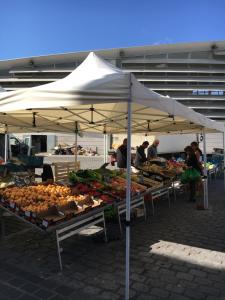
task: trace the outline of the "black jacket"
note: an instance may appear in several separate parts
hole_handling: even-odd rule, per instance
[[[191,167],[195,169],[200,173],[201,173],[201,170],[200,165],[195,154],[191,154],[193,155],[188,155],[186,159],[186,162],[187,166]]]
[[[138,147],[137,148],[135,160],[135,166],[138,167],[142,165],[143,163],[147,161],[147,157],[146,156],[144,147],[142,145]]]
[[[126,168],[127,166],[127,147],[123,145],[121,145],[117,150],[117,166],[120,168]]]

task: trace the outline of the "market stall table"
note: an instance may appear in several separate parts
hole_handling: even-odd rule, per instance
[[[143,207],[144,211],[144,216],[146,221],[147,219],[147,215],[145,203],[144,199],[144,195],[145,195],[147,191],[145,193],[139,196],[133,197],[131,200],[131,204],[130,206],[131,210],[135,208],[142,207]],[[118,216],[120,231],[121,237],[122,235],[122,229],[121,218],[120,216],[126,212],[126,202],[124,201],[122,202],[118,202],[120,203],[116,204]]]
[[[107,235],[105,221],[104,210],[107,206],[107,205],[100,207],[91,209],[90,211],[74,217],[72,219],[44,228],[48,225],[43,220],[42,227],[38,226],[30,221],[28,220],[29,216],[24,215],[24,217],[20,216],[16,211],[12,211],[12,207],[8,207],[4,205],[4,200],[1,198],[0,207],[11,215],[30,225],[34,228],[37,229],[43,233],[48,233],[55,232],[56,236],[57,248],[59,263],[60,268],[62,271],[62,264],[61,253],[60,242],[79,233],[83,230],[91,226],[96,224],[103,223],[103,228],[104,232],[105,242],[107,242]]]
[[[10,214],[32,226],[33,228],[37,229],[43,233],[50,233],[55,231],[57,244],[57,248],[60,268],[62,271],[62,264],[61,253],[60,242],[74,235],[79,233],[83,230],[93,225],[100,224],[98,223],[103,223],[104,227],[105,242],[107,242],[107,235],[105,223],[104,211],[105,207],[100,207],[102,208],[95,209],[83,215],[81,215],[72,219],[57,225],[51,226],[50,227],[46,229],[41,229],[43,228],[37,226],[24,218],[19,216],[18,214],[14,213],[9,209],[0,204],[0,207],[4,210]]]
[[[151,194],[151,199],[153,215],[154,215],[155,212],[154,201],[155,200],[164,196],[166,196],[168,200],[169,206],[170,208],[170,191],[169,187],[162,187],[152,191]]]

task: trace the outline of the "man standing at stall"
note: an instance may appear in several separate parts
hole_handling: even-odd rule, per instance
[[[117,152],[117,164],[118,168],[126,168],[127,166],[127,138],[125,138],[122,145],[118,147]]]
[[[147,161],[147,158],[145,153],[145,149],[149,146],[149,142],[147,141],[145,141],[138,147],[137,148],[135,159],[135,162],[134,163],[135,167],[139,167],[143,165],[143,163]]]
[[[152,145],[148,148],[147,155],[147,159],[149,160],[153,159],[157,157],[157,148],[159,144],[159,140],[157,139],[155,139]]]

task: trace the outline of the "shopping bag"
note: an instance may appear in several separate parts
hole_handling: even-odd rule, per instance
[[[181,176],[181,183],[187,183],[191,181],[198,181],[201,177],[199,173],[196,169],[192,168],[190,169],[186,169],[184,173]]]
[[[192,168],[193,169],[190,169],[189,175],[190,181],[197,181],[201,178],[200,174],[196,169]]]

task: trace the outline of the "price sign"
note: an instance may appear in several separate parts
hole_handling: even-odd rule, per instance
[[[30,211],[25,211],[25,215],[26,217],[30,217],[31,215]]]
[[[43,226],[47,228],[48,226],[48,222],[45,220],[43,220],[42,223]]]
[[[14,202],[10,202],[10,208],[14,209],[15,207],[15,203]]]

